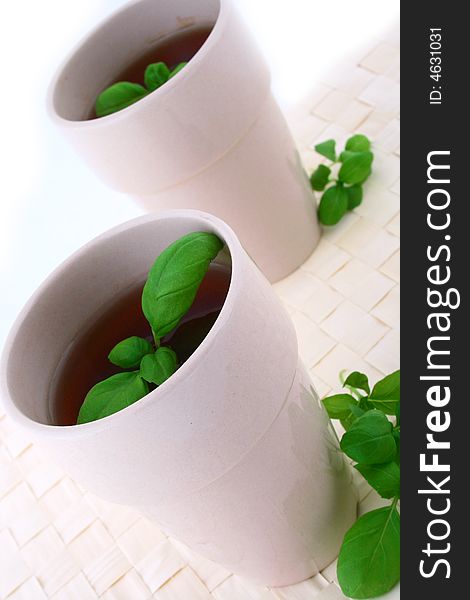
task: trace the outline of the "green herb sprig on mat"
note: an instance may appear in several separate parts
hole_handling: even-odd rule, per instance
[[[96,384],[88,393],[80,409],[77,422],[81,424],[105,417],[127,407],[146,395],[149,391],[149,384],[160,385],[176,371],[178,364],[177,356],[171,348],[161,345],[160,340],[178,325],[191,306],[211,262],[223,247],[221,240],[213,234],[202,232],[186,234],[166,248],[158,257],[150,270],[142,295],[142,308],[153,335],[153,343],[141,337],[133,336],[118,343],[107,356],[110,362],[123,369],[132,369],[114,375]]]
[[[355,599],[373,598],[386,593],[400,580],[400,518],[397,507],[400,496],[400,371],[396,371],[375,384],[371,392],[367,376],[358,372],[351,373],[343,383],[349,392],[326,397],[322,401],[331,419],[339,419],[346,431],[340,442],[341,450],[356,463],[355,467],[382,498],[391,499],[390,505],[364,514],[353,525],[346,534],[339,554],[337,572],[339,583],[344,594]],[[393,424],[386,415],[394,417]]]
[[[179,72],[187,63],[185,62],[179,63],[174,69],[170,70],[164,62],[157,62],[147,66],[144,76],[144,82],[145,86],[135,83],[127,82],[118,82],[112,85],[98,95],[95,105],[95,110],[97,117],[102,117],[119,111],[131,105],[160,87]]]
[[[331,165],[320,164],[311,175],[310,180],[313,191],[323,191],[318,210],[319,219],[322,224],[330,226],[338,223],[348,210],[352,210],[361,204],[363,196],[363,184],[368,178],[372,171],[373,154],[371,150],[371,144],[368,138],[360,133],[348,138],[344,151],[337,157],[336,143],[332,138],[315,146],[317,152],[331,161]],[[337,163],[341,164],[336,178],[332,177],[332,168]]]

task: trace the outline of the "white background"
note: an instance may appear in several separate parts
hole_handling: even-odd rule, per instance
[[[121,0],[81,0],[74,2],[59,0],[11,2],[2,8],[0,44],[2,91],[0,97],[2,121],[1,133],[0,254],[0,274],[2,285],[0,300],[0,346],[18,310],[45,276],[62,260],[85,242],[112,226],[141,213],[130,199],[107,188],[86,168],[48,121],[45,111],[45,96],[49,81],[63,58],[87,30],[114,9],[125,3]],[[360,46],[367,45],[398,19],[399,0],[234,0],[248,21],[271,67],[274,93],[285,109],[301,100],[323,73],[348,56],[355,54]]]

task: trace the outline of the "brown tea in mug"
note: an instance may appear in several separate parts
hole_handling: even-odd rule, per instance
[[[102,316],[98,319],[70,346],[59,365],[52,387],[52,407],[53,425],[75,425],[81,405],[90,389],[97,383],[117,373],[122,372],[122,369],[110,363],[107,357],[112,348],[119,342],[131,336],[139,336],[153,342],[150,326],[142,311],[141,299],[144,283],[141,283],[117,299]],[[175,329],[161,340],[162,344],[171,348],[176,352],[179,367],[185,362],[202,342],[214,324],[224,303],[230,283],[231,275],[231,268],[212,262],[201,284],[192,306]],[[149,385],[149,389],[156,387]]]
[[[115,79],[113,83],[124,81],[144,85],[144,74],[146,69],[149,64],[160,62],[164,62],[171,70],[177,66],[180,62],[188,62],[194,56],[204,43],[213,29],[213,24],[206,24],[187,27],[176,32],[163,37],[159,40],[136,60],[124,68]],[[89,117],[90,119],[97,118],[94,106]]]

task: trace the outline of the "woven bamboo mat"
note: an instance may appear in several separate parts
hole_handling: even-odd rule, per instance
[[[399,65],[398,29],[394,29],[375,43],[371,50],[330,72],[289,119],[304,163],[309,172],[320,160],[313,150],[314,143],[333,137],[341,144],[355,131],[364,133],[374,141],[374,172],[367,185],[363,204],[324,235],[314,254],[299,270],[275,286],[294,322],[298,334],[301,354],[321,395],[339,388],[338,374],[341,369],[362,370],[374,380],[399,367]],[[344,597],[337,586],[335,562],[312,579],[289,587],[271,589],[253,585],[197,555],[130,509],[105,502],[90,494],[44,458],[5,417],[0,406],[0,598],[11,600],[148,600],[340,600]],[[357,475],[361,513],[381,505],[381,501]],[[397,588],[388,597],[399,598]]]

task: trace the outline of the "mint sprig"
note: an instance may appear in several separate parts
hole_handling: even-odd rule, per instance
[[[169,67],[163,62],[149,64],[146,69],[144,76],[144,81],[145,87],[137,83],[125,82],[118,82],[110,86],[98,95],[95,104],[95,110],[97,117],[102,117],[119,111],[133,104],[161,86],[178,73],[187,63],[185,62],[180,63],[170,71]]]
[[[315,150],[330,161],[331,165],[320,164],[312,173],[310,179],[312,189],[316,191],[323,191],[318,210],[319,221],[324,225],[331,226],[338,223],[348,210],[352,210],[361,204],[363,197],[363,184],[368,178],[372,171],[373,155],[370,140],[362,134],[356,134],[348,139],[344,150],[337,157],[336,142],[331,139],[316,145]],[[337,177],[331,177],[332,167],[337,164],[341,164]]]
[[[112,376],[96,384],[87,394],[79,412],[77,424],[87,423],[110,415],[134,403],[149,392],[149,384],[160,386],[177,370],[178,360],[174,351],[166,346],[161,346],[160,340],[178,325],[191,306],[212,261],[223,247],[221,240],[213,234],[204,232],[196,232],[185,235],[166,248],[158,257],[150,270],[142,295],[142,307],[154,339],[152,343],[146,339],[136,336],[129,337],[115,345],[108,356],[109,361],[124,369],[133,369]]]
[[[323,404],[331,419],[339,419],[346,430],[340,442],[341,450],[355,462],[355,468],[382,497],[392,501],[389,506],[368,512],[360,517],[346,533],[339,555],[337,571],[339,583],[344,594],[353,599],[373,598],[386,593],[400,580],[400,517],[396,507],[400,496],[400,370],[392,373],[376,383],[371,392],[367,376],[357,371],[349,374],[343,385],[351,393],[337,394],[323,399]],[[394,416],[393,423],[386,415]]]

